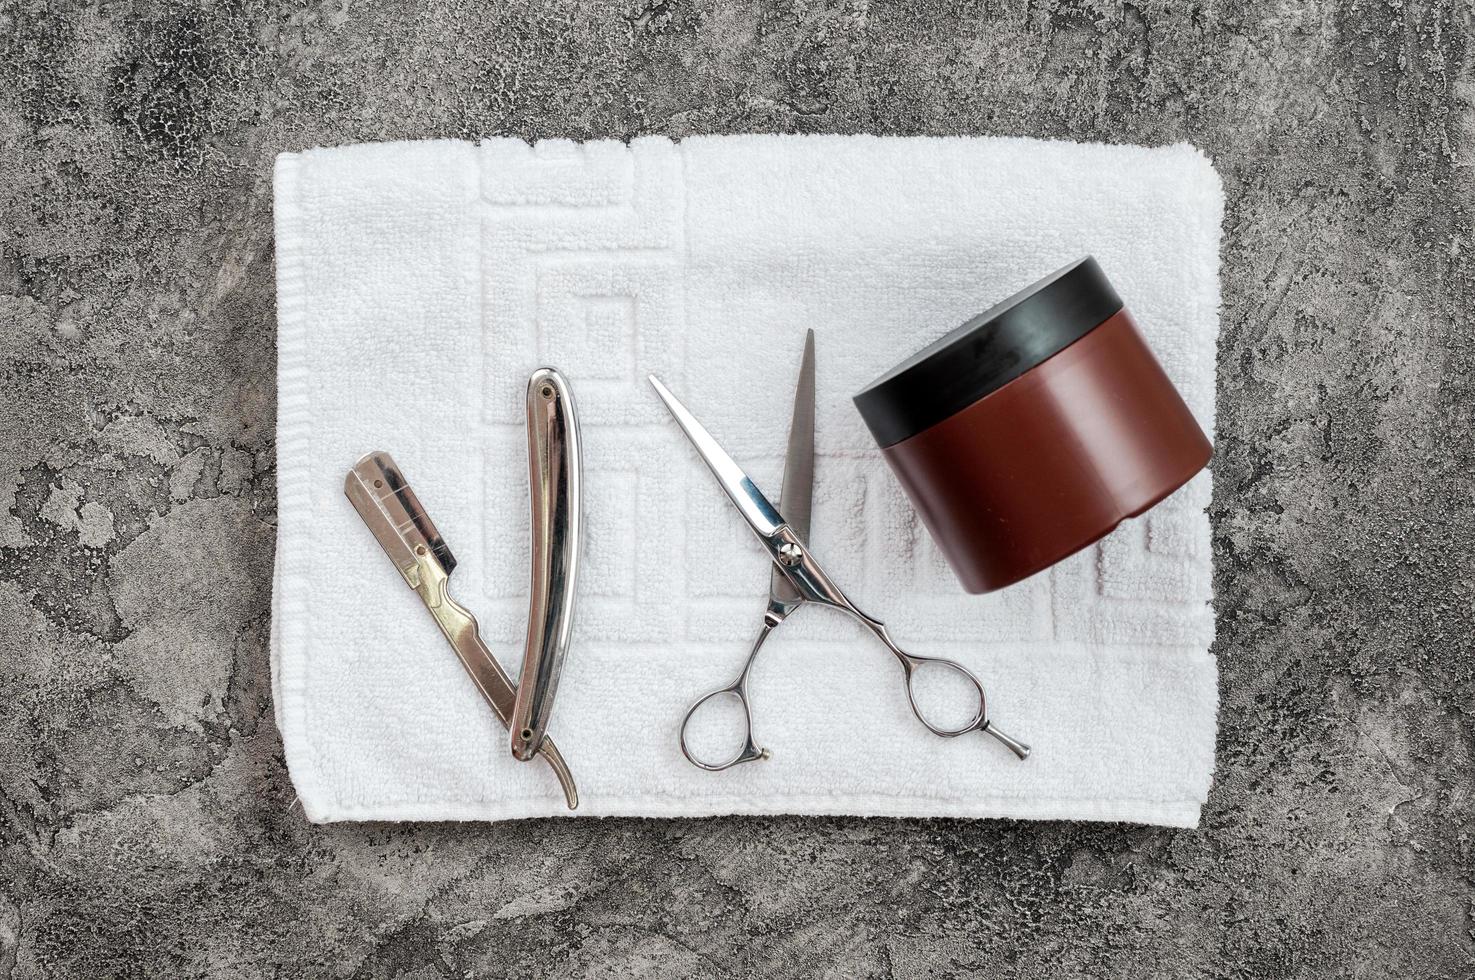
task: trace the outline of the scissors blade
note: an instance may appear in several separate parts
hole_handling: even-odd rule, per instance
[[[762,540],[769,538],[785,523],[771,503],[746,474],[677,398],[653,374],[647,378],[721,486],[753,530]]]
[[[796,385],[779,507],[779,511],[800,539],[808,543],[812,505],[814,469],[815,389],[814,333],[811,329],[807,331],[798,380]],[[772,604],[783,606],[798,602],[801,595],[776,563],[771,570],[770,600]]]

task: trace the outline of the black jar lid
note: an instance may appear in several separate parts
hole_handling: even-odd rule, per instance
[[[852,399],[880,447],[887,448],[923,431],[981,399],[1070,345],[1122,309],[1123,303],[1093,257],[1087,256],[1045,277],[971,319],[871,383]]]

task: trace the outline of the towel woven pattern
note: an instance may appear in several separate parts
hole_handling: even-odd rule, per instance
[[[275,177],[279,322],[279,530],[273,625],[273,689],[290,772],[309,819],[500,819],[565,813],[546,767],[520,764],[430,620],[341,496],[343,474],[364,451],[386,449],[398,460],[459,560],[451,591],[478,616],[490,647],[516,672],[526,614],[528,513],[522,403],[527,374],[546,362],[571,379],[584,423],[587,537],[574,640],[551,729],[579,781],[582,816],[782,813],[1102,819],[1193,826],[1211,781],[1217,702],[1208,523],[1209,473],[1088,550],[1009,590],[981,598],[962,594],[869,439],[849,396],[893,363],[1040,275],[1088,252],[1100,261],[1206,432],[1213,429],[1221,186],[1210,164],[1192,147],[1141,148],[1004,139],[738,136],[528,145],[519,141],[388,143],[281,155]],[[1036,749],[1024,764],[983,736],[940,741],[911,718],[896,664],[874,640],[834,612],[805,608],[771,640],[752,682],[758,736],[774,758],[718,776],[693,769],[680,755],[675,730],[689,701],[734,675],[759,625],[769,580],[764,556],[643,381],[657,373],[776,501],[795,373],[805,327],[817,330],[818,423],[813,549],[841,586],[915,652],[961,659],[983,678],[998,725]]]

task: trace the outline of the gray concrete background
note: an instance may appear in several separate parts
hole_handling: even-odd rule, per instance
[[[1472,891],[1472,639],[1472,161],[1475,103],[1470,2],[1157,2],[700,3],[242,2],[76,5],[0,0],[0,866],[0,977],[1000,976],[1465,977],[1475,975]],[[396,138],[681,135],[745,131],[1003,134],[1199,145],[1216,160],[1228,193],[1213,520],[1223,704],[1216,785],[1198,831],[1065,823],[776,819],[307,827],[293,803],[269,700],[267,637],[274,520],[274,317],[270,166],[278,150]]]

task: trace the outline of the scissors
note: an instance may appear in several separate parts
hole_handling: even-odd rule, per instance
[[[827,575],[807,547],[813,491],[815,402],[813,330],[807,333],[793,409],[779,510],[676,397],[652,374],[650,383],[721,486],[766,549],[772,562],[769,600],[760,631],[735,681],[707,694],[693,704],[682,721],[679,743],[686,758],[699,768],[713,772],[768,758],[770,753],[755,743],[748,682],[759,652],[772,632],[803,604],[812,603],[839,609],[858,621],[890,651],[902,667],[911,711],[926,729],[939,737],[952,738],[977,730],[995,737],[1023,761],[1030,752],[1029,746],[997,730],[987,717],[985,691],[976,674],[954,660],[909,654],[895,643],[883,623],[860,610]],[[745,728],[742,746],[729,759],[714,763],[698,757],[688,743],[688,729],[693,716],[705,703],[721,697],[735,697],[743,709]],[[914,684],[917,673],[924,667],[942,668],[958,674],[978,699],[969,722],[956,728],[934,723],[926,716],[917,699]]]

